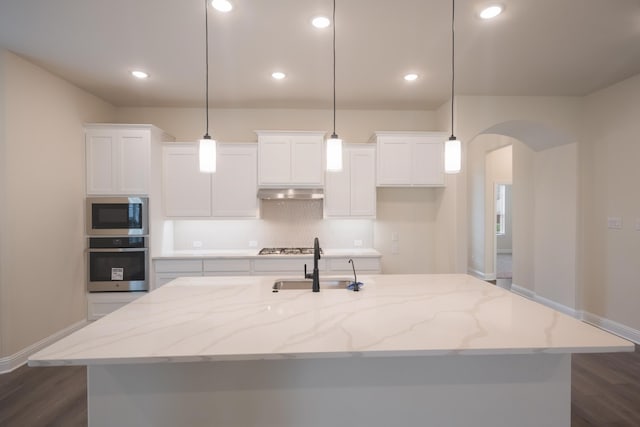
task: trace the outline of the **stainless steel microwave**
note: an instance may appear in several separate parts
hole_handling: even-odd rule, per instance
[[[135,197],[117,196],[115,197],[91,197],[86,199],[86,233],[90,236],[143,236],[149,234],[148,219],[148,198],[144,197]]]

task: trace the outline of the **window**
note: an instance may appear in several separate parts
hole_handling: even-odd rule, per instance
[[[497,184],[495,188],[496,188],[496,235],[504,235],[506,232],[506,184]]]

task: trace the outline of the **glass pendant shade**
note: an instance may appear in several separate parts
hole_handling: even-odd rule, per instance
[[[211,173],[216,173],[216,141],[206,136],[199,141],[199,160],[200,172]]]
[[[326,147],[326,167],[327,171],[341,171],[343,166],[342,151],[342,139],[338,138],[335,134],[331,136],[331,138],[327,140]]]
[[[461,169],[461,141],[456,138],[455,136],[451,136],[450,139],[445,142],[444,158],[445,168],[445,173],[452,174],[459,173]]]

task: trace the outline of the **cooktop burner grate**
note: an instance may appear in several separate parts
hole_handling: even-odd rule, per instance
[[[306,247],[304,248],[264,248],[260,250],[259,255],[313,255],[314,249]],[[320,253],[322,254],[322,249],[320,249]]]

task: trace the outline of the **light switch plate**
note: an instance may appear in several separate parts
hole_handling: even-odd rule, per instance
[[[399,239],[399,233],[397,232],[392,232],[391,235],[391,241],[397,242]]]
[[[362,247],[363,243],[363,241],[361,240],[354,240],[354,247]]]
[[[255,240],[250,240],[249,243],[249,247],[254,248],[256,248],[258,246],[258,242]]]
[[[203,246],[203,245],[202,241],[193,241],[192,244],[194,248],[199,248]]]

